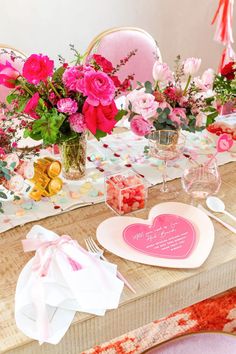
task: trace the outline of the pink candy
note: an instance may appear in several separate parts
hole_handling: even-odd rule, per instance
[[[130,172],[123,175],[122,174],[110,176],[106,179],[106,203],[114,210],[121,215],[136,211],[144,208],[146,200],[146,193],[147,191],[142,178],[138,175]]]

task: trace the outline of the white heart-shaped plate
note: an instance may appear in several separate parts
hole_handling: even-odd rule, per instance
[[[149,265],[173,268],[196,268],[202,265],[209,255],[214,243],[214,226],[210,219],[204,212],[197,208],[187,204],[174,202],[166,202],[154,206],[150,211],[148,220],[126,216],[117,216],[109,218],[104,221],[98,226],[96,235],[99,243],[107,250],[119,256],[128,260]],[[125,242],[123,238],[123,231],[128,226],[135,223],[141,223],[151,225],[154,218],[161,214],[174,214],[183,217],[191,222],[195,229],[197,237],[197,240],[194,248],[188,258],[180,259],[160,258],[143,253],[136,250]]]

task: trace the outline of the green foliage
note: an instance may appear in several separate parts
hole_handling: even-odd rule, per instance
[[[7,199],[7,195],[2,191],[0,191],[0,198],[5,199]]]
[[[65,71],[65,68],[63,66],[59,67],[54,73],[53,76],[53,80],[56,81],[60,82],[62,80],[62,76]]]
[[[7,166],[7,162],[2,160],[0,160],[0,178],[2,177],[7,180],[10,180],[12,171],[15,169],[13,168],[8,168]]]
[[[158,115],[157,119],[154,120],[153,124],[156,130],[163,130],[161,129],[169,130],[173,130],[177,129],[177,125],[172,121],[169,119],[170,109],[168,108],[163,109],[159,108],[157,110]]]
[[[124,116],[129,112],[125,111],[127,110],[121,109],[117,114],[114,119],[118,122],[119,121],[124,117],[122,116]]]
[[[97,130],[95,136],[97,140],[99,140],[107,135],[106,133],[100,130]]]
[[[226,102],[235,100],[236,98],[236,84],[235,79],[231,81],[232,80],[226,80],[228,79],[223,76],[219,75],[216,75],[213,88],[215,90],[217,99],[221,104],[225,104]]]
[[[40,119],[35,120],[32,125],[32,131],[27,131],[25,136],[29,136],[33,139],[36,140],[40,140],[42,139],[46,145],[50,144],[54,144],[58,142],[58,138],[60,134],[60,128],[66,118],[67,117],[63,114],[58,112],[57,109],[53,108],[50,112],[45,112],[41,115]]]
[[[144,85],[145,89],[145,92],[148,93],[152,94],[153,91],[152,84],[150,81],[146,81]]]

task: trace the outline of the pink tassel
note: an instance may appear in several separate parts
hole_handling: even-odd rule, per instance
[[[217,21],[216,31],[214,39],[219,42],[226,46],[222,54],[221,61],[219,67],[219,72],[228,62],[236,60],[236,56],[232,48],[231,43],[233,43],[233,33],[232,28],[233,14],[233,10],[234,0],[220,0],[217,9],[213,18],[212,23],[213,25]]]

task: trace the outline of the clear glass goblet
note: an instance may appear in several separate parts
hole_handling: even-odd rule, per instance
[[[160,159],[164,162],[164,166],[162,176],[163,181],[160,190],[162,194],[162,197],[167,198],[171,198],[176,196],[172,193],[176,194],[176,190],[172,187],[172,188],[168,187],[166,182],[167,178],[167,173],[168,161],[173,160],[179,158],[183,151],[185,144],[185,136],[178,131],[174,130],[159,130],[153,132],[148,135],[149,147],[149,152],[150,156]],[[172,192],[171,194],[168,192]]]
[[[221,184],[221,180],[218,168],[216,158],[209,159],[209,157],[205,155],[200,155],[197,160],[198,161],[189,159],[187,163],[186,169],[184,171],[182,178],[182,185],[184,190],[189,194],[192,199],[192,205],[195,202],[206,199],[210,195],[216,194],[219,190]]]

